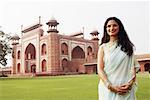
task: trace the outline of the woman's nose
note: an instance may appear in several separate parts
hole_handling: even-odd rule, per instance
[[[111,31],[114,30],[114,27],[111,26],[110,29]]]

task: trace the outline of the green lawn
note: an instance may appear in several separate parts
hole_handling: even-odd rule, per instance
[[[150,100],[150,74],[146,73],[147,74],[137,74],[138,86],[137,93],[136,91],[137,100]]]
[[[98,100],[97,87],[98,83],[98,79],[97,75],[69,75],[67,76],[44,77],[32,78],[1,78],[0,81],[0,100]],[[139,85],[137,93],[137,99],[140,100],[150,100],[150,76],[147,76],[150,74],[145,74],[147,75],[138,75],[138,83]]]

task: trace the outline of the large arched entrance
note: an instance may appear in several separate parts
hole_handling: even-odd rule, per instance
[[[35,61],[36,57],[36,50],[34,45],[30,43],[26,48],[25,53],[25,73],[29,73],[34,72],[32,71],[36,69]]]
[[[72,50],[72,59],[84,59],[85,58],[85,54],[82,48],[78,46],[76,47]]]
[[[79,46],[75,47],[72,51],[72,56],[71,54],[72,59],[71,64],[71,70],[74,72],[80,73],[81,71],[81,73],[84,72],[85,68],[84,69],[83,64],[85,60],[85,53],[83,49]]]

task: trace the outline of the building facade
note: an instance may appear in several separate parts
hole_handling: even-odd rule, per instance
[[[50,21],[46,23],[48,27],[48,30],[43,30],[40,21],[38,23],[23,29],[22,30],[22,34],[20,38],[15,34],[12,38],[13,51],[12,55],[13,59],[12,73],[15,74],[28,74],[35,73],[38,75],[54,75],[65,74],[86,73],[91,73],[96,72],[96,67],[91,67],[90,70],[83,64],[87,63],[91,63],[95,62],[97,58],[98,46],[98,34],[100,34],[96,31],[91,32],[92,39],[90,40],[84,39],[82,31],[81,33],[77,33],[70,35],[61,35],[57,29],[57,25],[59,24],[56,19],[51,19]],[[19,40],[20,39],[20,43],[18,42]],[[45,32],[47,33],[45,36]]]
[[[149,72],[150,74],[150,54],[143,54],[139,55],[136,55],[136,57],[140,65],[140,70],[138,71],[143,72]]]

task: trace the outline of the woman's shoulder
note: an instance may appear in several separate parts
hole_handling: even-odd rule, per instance
[[[107,44],[108,43],[104,43],[99,46],[101,48],[105,48]]]
[[[103,51],[104,52],[106,48],[106,43],[104,43],[99,46],[99,51]]]

